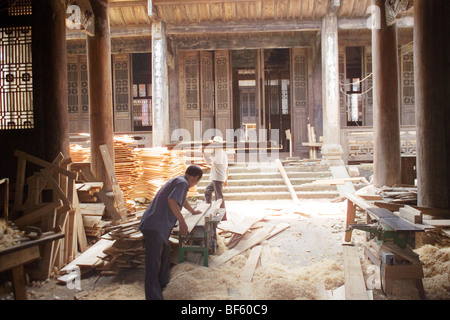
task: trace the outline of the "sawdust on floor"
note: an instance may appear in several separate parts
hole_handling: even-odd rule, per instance
[[[171,268],[171,280],[163,293],[165,300],[243,300],[247,299],[262,300],[310,300],[325,299],[324,290],[334,290],[344,285],[344,273],[341,247],[345,229],[346,202],[335,203],[325,200],[302,200],[299,205],[282,200],[277,201],[255,201],[227,202],[228,219],[237,221],[246,215],[265,215],[264,223],[275,224],[289,222],[290,227],[271,239],[265,241],[263,245],[269,247],[270,256],[269,263],[259,263],[251,281],[243,281],[240,276],[247,260],[250,250],[238,255],[223,265],[213,268],[190,262],[179,264]],[[85,279],[83,299],[94,300],[144,300],[144,269],[125,271],[114,277],[100,277],[93,280]],[[416,250],[424,264],[424,287],[428,299],[450,299],[450,248],[442,248],[426,245]],[[379,300],[393,299],[404,300],[418,298],[414,283],[406,281],[395,281],[393,296],[387,297],[379,290],[373,290],[374,299]],[[353,240],[360,250],[362,268],[366,279],[371,276],[372,264],[363,254],[361,245],[365,240],[365,233],[354,230]],[[56,294],[49,291],[54,286],[46,285],[41,289],[32,287],[32,299],[55,299]],[[58,299],[73,299],[75,291],[59,286]],[[227,249],[220,236],[218,254],[224,253]],[[45,294],[41,290],[48,290]]]

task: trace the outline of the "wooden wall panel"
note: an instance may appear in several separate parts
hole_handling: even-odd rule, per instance
[[[401,76],[401,100],[400,104],[401,108],[401,125],[415,125],[415,99],[414,76],[414,57],[412,45],[408,45],[402,49],[400,60]]]

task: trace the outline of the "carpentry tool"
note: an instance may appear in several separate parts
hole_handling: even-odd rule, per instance
[[[416,232],[424,232],[425,229],[403,218],[384,208],[366,208],[365,210],[372,220],[367,224],[350,224],[346,231],[356,229],[368,232],[376,243],[365,246],[365,253],[374,264],[380,267],[380,275],[382,283],[382,289],[385,294],[392,294],[392,285],[394,280],[409,279],[414,279],[421,298],[425,297],[422,280],[423,276],[422,264],[419,259],[418,255],[411,250],[414,246]]]
[[[401,248],[406,248],[407,244],[414,246],[415,232],[424,232],[424,229],[396,215],[390,211],[384,208],[367,208],[366,211],[372,219],[371,223],[367,224],[350,224],[348,229],[346,231],[353,229],[359,229],[368,232],[374,236],[376,242],[379,244],[386,242],[395,244]]]
[[[218,208],[222,202],[221,198],[205,210],[204,214],[198,215],[200,216],[196,222],[190,226],[189,233],[185,236],[179,236],[179,261],[180,263],[184,261],[185,252],[199,252],[203,254],[203,262],[204,266],[208,266],[208,260],[209,254],[215,254],[216,250],[218,246],[217,241],[217,234],[216,229],[223,217],[225,213],[225,209]]]

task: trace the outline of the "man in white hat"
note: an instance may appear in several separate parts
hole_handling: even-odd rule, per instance
[[[225,209],[225,202],[223,194],[223,187],[227,185],[228,173],[228,160],[227,155],[223,148],[223,139],[219,136],[215,136],[211,143],[208,147],[208,149],[212,149],[212,153],[203,152],[203,156],[206,163],[211,165],[210,179],[211,181],[205,190],[205,197],[206,203],[211,204],[212,197],[212,193],[215,192],[215,200],[222,199],[222,203],[220,207]],[[222,220],[227,220],[225,213]]]

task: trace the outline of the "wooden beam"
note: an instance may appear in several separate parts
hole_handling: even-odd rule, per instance
[[[358,253],[357,248],[352,246],[343,246],[344,264],[345,290],[345,300],[369,300],[368,295],[366,289],[364,278],[361,267],[360,259]]]
[[[322,23],[318,20],[284,21],[265,20],[261,21],[235,22],[214,22],[179,25],[168,25],[167,30],[167,34],[183,34],[222,33],[246,33],[253,32],[257,33],[266,32],[278,32],[301,31],[307,31],[320,30]]]
[[[277,165],[279,171],[281,175],[293,201],[297,204],[299,204],[300,203],[297,195],[294,188],[293,187],[287,174],[283,165],[280,160],[281,159],[276,159],[275,161]]]

